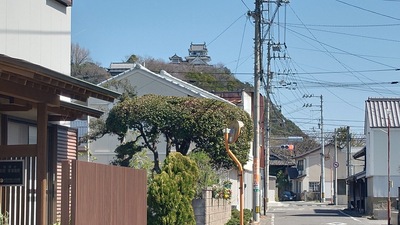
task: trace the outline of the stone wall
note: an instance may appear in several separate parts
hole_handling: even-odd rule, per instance
[[[211,188],[206,190],[203,190],[203,194],[202,199],[195,199],[192,203],[196,219],[196,225],[223,225],[229,221],[231,217],[231,205],[229,200],[212,198],[212,192]]]
[[[373,216],[378,219],[383,219],[387,218],[387,202],[388,204],[387,198],[381,197],[367,197],[366,200],[366,215],[370,215]],[[397,202],[396,198],[392,197],[391,198],[391,210],[397,209],[396,208]]]

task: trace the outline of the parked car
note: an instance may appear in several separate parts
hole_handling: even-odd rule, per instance
[[[281,196],[281,201],[292,201],[296,200],[296,196],[297,197],[295,193],[291,191],[284,191]]]

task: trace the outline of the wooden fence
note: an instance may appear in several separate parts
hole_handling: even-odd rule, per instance
[[[147,184],[146,171],[86,162],[73,160],[72,162],[66,160],[62,164],[62,187],[61,224],[81,225],[82,224],[113,225],[128,224],[143,225],[147,225]]]

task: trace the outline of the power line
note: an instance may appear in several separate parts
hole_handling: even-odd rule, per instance
[[[370,10],[354,5],[353,5],[349,3],[344,2],[340,0],[336,0],[336,1],[349,6],[365,11],[381,16],[392,19],[400,21],[400,19],[395,17],[390,16],[380,13]]]
[[[308,27],[324,27],[341,28],[367,28],[372,27],[370,28],[381,27],[387,27],[396,26],[400,26],[400,23],[394,23],[392,24],[373,24],[355,25],[343,25],[325,24],[304,24]],[[297,26],[301,27],[303,26],[302,24],[292,23],[287,23],[288,26],[292,26],[297,27]]]
[[[393,69],[380,69],[362,70],[355,70],[337,71],[329,71],[311,72],[294,72],[291,74],[302,75],[306,75],[321,74],[319,75],[326,74],[342,74],[351,73],[349,74],[356,73],[360,73],[383,72],[387,72],[400,71],[400,68],[395,68]],[[287,73],[277,73],[277,75],[284,75]]]
[[[248,15],[246,14],[247,13],[243,14],[239,17],[233,22],[216,37],[212,40],[209,42],[208,41],[208,45],[210,45],[221,36],[230,28],[240,19],[244,16]]]
[[[315,31],[318,31],[328,33],[344,35],[349,36],[364,38],[369,39],[384,41],[400,43],[400,40],[390,39],[376,37],[364,36],[366,35],[351,34],[342,32],[332,31],[325,30],[312,28],[305,28],[307,29]],[[304,29],[304,27],[297,27],[300,28]]]

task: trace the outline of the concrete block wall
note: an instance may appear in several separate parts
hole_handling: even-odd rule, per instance
[[[203,199],[195,199],[192,203],[196,219],[196,225],[223,225],[229,221],[231,217],[231,205],[229,200],[221,199],[216,199],[212,198],[212,189],[203,190]]]

